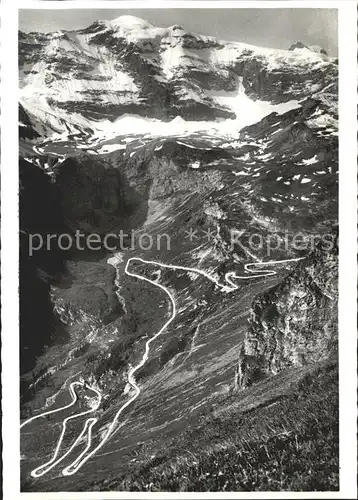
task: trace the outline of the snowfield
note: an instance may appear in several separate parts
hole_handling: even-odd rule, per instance
[[[148,134],[152,136],[159,136],[184,135],[202,131],[208,134],[226,136],[230,138],[235,138],[243,127],[256,123],[269,114],[275,112],[279,114],[300,107],[298,101],[294,100],[280,104],[272,104],[268,101],[253,100],[246,95],[241,82],[237,91],[230,93],[212,93],[216,100],[230,109],[236,114],[236,119],[229,119],[217,121],[188,121],[178,116],[169,122],[165,122],[157,119],[141,117],[133,114],[125,114],[112,122],[108,120],[95,121],[89,120],[79,114],[68,115],[63,109],[56,116],[44,97],[40,97],[36,105],[28,95],[22,97],[21,103],[27,111],[34,114],[54,130],[52,140],[60,140],[65,138],[69,129],[79,127],[86,129],[94,130],[91,140],[92,146],[95,139],[101,140],[132,134]]]

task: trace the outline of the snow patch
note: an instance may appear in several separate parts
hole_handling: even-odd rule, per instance
[[[314,155],[314,156],[308,159],[302,159],[302,161],[298,164],[306,165],[310,165],[318,162],[318,160],[317,155]]]
[[[112,152],[118,150],[126,149],[126,145],[118,144],[107,144],[105,145],[104,145],[99,149],[96,151],[100,154],[103,154]]]
[[[258,159],[262,161],[266,161],[271,157],[271,153],[266,153],[268,154],[261,155],[257,157]]]
[[[314,129],[317,128],[324,128],[333,127],[332,132],[336,130],[338,127],[338,121],[334,118],[331,116],[327,114],[322,114],[310,119],[306,121],[306,123],[309,127]]]
[[[232,171],[232,173],[236,176],[246,176],[250,175],[250,174],[244,171],[240,171],[238,172]]]
[[[113,254],[113,256],[107,259],[107,263],[112,266],[116,268],[118,264],[123,262],[123,258],[124,254],[121,252],[117,252]]]
[[[231,128],[237,131],[244,127],[260,121],[266,116],[274,112],[281,114],[293,109],[301,107],[297,100],[293,100],[275,105],[268,101],[254,100],[247,96],[242,81],[242,77],[240,77],[237,91],[228,92],[226,91],[208,91],[209,95],[220,105],[224,105],[236,114],[236,119],[232,120],[225,120],[225,127],[223,124],[220,128]]]

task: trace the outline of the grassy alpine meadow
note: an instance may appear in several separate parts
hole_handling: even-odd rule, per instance
[[[319,367],[297,375],[298,379],[291,383],[288,394],[280,396],[271,384],[265,384],[270,393],[266,401],[250,410],[238,411],[238,403],[244,394],[235,394],[224,400],[195,426],[174,439],[163,453],[144,463],[125,478],[117,478],[100,485],[93,484],[93,489],[139,491],[335,491],[339,489],[338,421],[338,369],[336,361],[329,361]],[[258,396],[257,388],[252,387],[250,400]],[[284,375],[275,384],[286,384]]]

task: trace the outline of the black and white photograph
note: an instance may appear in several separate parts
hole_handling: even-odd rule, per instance
[[[341,334],[356,350],[356,331],[353,324],[342,332],[338,321],[340,248],[341,205],[352,191],[338,194],[342,169],[356,183],[356,139],[351,162],[340,161],[342,114],[338,107],[342,95],[338,1],[291,7],[289,2],[261,2],[227,7],[204,5],[197,7],[163,5],[131,7],[129,2],[86,2],[38,2],[18,8],[17,60],[18,152],[13,152],[13,169],[18,169],[18,292],[19,328],[8,333],[18,338],[19,376],[12,384],[18,386],[19,491],[47,499],[59,493],[91,493],[128,492],[207,493],[293,492],[341,494],[342,419],[350,417],[340,405],[343,389]],[[356,490],[345,489],[346,498],[355,498]],[[351,444],[356,451],[356,435],[351,435]]]

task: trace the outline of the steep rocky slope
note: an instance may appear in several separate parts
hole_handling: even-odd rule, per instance
[[[328,358],[336,358],[338,351],[338,252],[337,241],[332,240],[329,250],[322,250],[322,243],[288,276],[281,283],[262,295],[256,297],[251,307],[250,326],[246,334],[239,358],[237,373],[237,389],[245,388],[270,374],[276,374],[288,368],[316,363]]]

